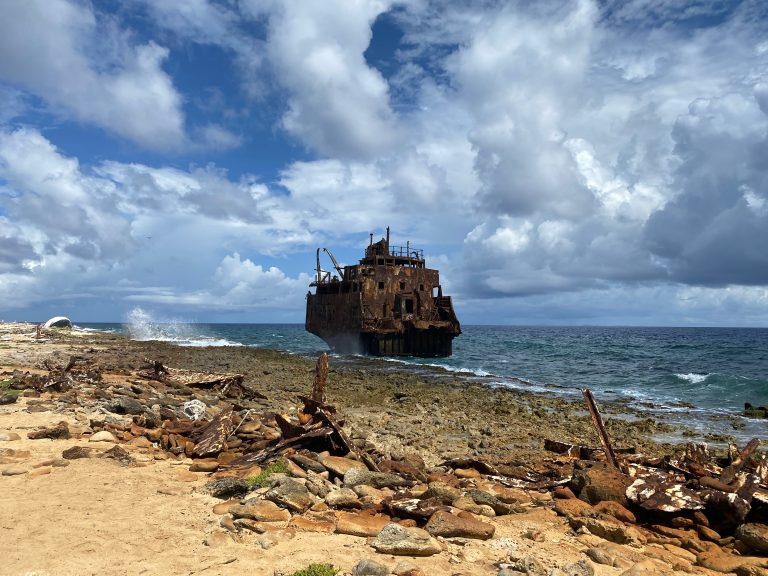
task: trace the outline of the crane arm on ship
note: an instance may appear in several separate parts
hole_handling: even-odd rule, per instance
[[[326,248],[322,249],[327,253],[331,260],[334,266],[334,267],[338,273],[340,279],[343,279],[343,273],[342,269],[337,261],[331,252],[331,251]],[[318,254],[319,256],[319,251]]]

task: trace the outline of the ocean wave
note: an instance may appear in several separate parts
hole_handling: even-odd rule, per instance
[[[684,374],[678,374],[680,373],[674,375],[679,379],[687,381],[691,383],[696,384],[704,382],[711,374],[690,373]]]
[[[419,367],[436,368],[457,374],[470,375],[480,377],[491,377],[496,375],[479,368],[475,369],[471,368],[452,366],[448,364],[438,363],[416,362],[412,360],[388,357],[381,357],[381,360],[387,362],[396,363]],[[366,357],[368,356],[360,355]]]
[[[128,313],[127,329],[131,339],[139,341],[158,341],[169,342],[181,346],[197,347],[216,346],[245,346],[241,343],[223,338],[214,337],[201,334],[200,326],[174,319],[158,321],[142,308],[136,307]]]

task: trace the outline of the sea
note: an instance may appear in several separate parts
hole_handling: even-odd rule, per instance
[[[331,355],[333,364],[385,371],[410,371],[428,377],[448,373],[455,379],[573,399],[581,399],[581,388],[590,388],[597,402],[609,404],[609,417],[622,417],[629,420],[651,418],[689,429],[684,441],[707,440],[716,445],[725,443],[721,436],[731,436],[740,444],[756,436],[768,441],[768,420],[743,417],[744,403],[768,407],[768,328],[716,328],[551,326],[469,326],[462,326],[463,333],[453,341],[453,356],[439,359],[391,358]],[[168,341],[183,346],[248,346],[274,349],[311,358],[329,350],[323,341],[304,330],[303,324],[205,324],[156,319],[138,308],[121,324],[79,324],[80,328],[126,333],[131,339]],[[682,441],[678,431],[656,435],[658,441]],[[616,405],[626,407],[626,414],[616,416]]]

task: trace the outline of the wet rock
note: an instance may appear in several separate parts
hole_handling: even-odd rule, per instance
[[[276,522],[287,521],[291,519],[291,515],[289,511],[281,508],[273,502],[268,500],[257,500],[253,499],[246,504],[230,506],[228,511],[234,518],[238,519],[242,518],[262,522]]]
[[[492,537],[495,531],[495,526],[478,520],[468,513],[460,513],[458,516],[446,511],[437,511],[432,516],[426,525],[425,530],[434,536],[472,538],[485,540]]]
[[[388,516],[364,514],[356,514],[344,512],[338,512],[336,515],[336,531],[337,533],[363,537],[370,537],[378,535],[385,526],[391,521]]]
[[[397,524],[391,523],[386,525],[376,537],[370,542],[377,552],[395,555],[420,556],[429,556],[439,553],[442,549],[438,541],[426,531],[415,527],[404,527]]]
[[[308,509],[314,502],[313,498],[306,487],[302,484],[290,478],[284,478],[279,481],[277,485],[264,494],[264,498],[272,501],[279,505],[287,508],[296,512],[302,513]]]
[[[385,488],[397,488],[406,484],[405,480],[398,475],[389,473],[377,472],[370,471],[365,468],[355,467],[351,467],[344,475],[344,487],[351,488],[358,485],[368,485],[378,489]]]
[[[210,481],[203,487],[203,491],[216,498],[224,499],[239,498],[246,495],[251,487],[242,479],[228,477]]]
[[[62,457],[67,460],[71,460],[84,458],[88,458],[92,457],[92,449],[88,447],[82,446],[74,446],[68,449],[67,449],[62,452]]]
[[[755,552],[763,554],[768,553],[768,525],[757,523],[746,523],[738,527],[735,534],[736,538],[747,546],[747,548]]]
[[[67,422],[61,421],[56,426],[44,428],[36,431],[30,432],[27,435],[29,439],[67,439],[71,437],[70,431]]]
[[[364,559],[358,562],[352,569],[352,576],[388,576],[390,572],[389,568],[385,565],[379,563],[372,560]]]

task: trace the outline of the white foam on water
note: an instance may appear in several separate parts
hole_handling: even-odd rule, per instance
[[[675,374],[676,377],[680,379],[685,380],[694,384],[700,383],[706,380],[706,378],[711,374],[687,373],[689,374]]]
[[[170,342],[182,346],[198,347],[211,346],[243,346],[243,344],[225,339],[208,336],[199,333],[199,327],[176,319],[162,320],[156,320],[146,311],[138,306],[128,313],[127,324],[129,334],[132,340],[145,341],[152,340]]]

